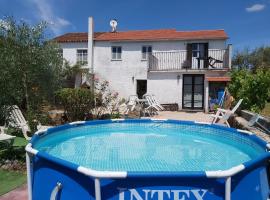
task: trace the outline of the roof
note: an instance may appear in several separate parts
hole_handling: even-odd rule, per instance
[[[171,40],[192,40],[215,39],[227,39],[228,37],[224,30],[212,30],[190,31],[178,31],[175,29],[163,29],[159,30],[145,30],[135,31],[113,32],[94,32],[94,40],[97,41],[150,41]],[[53,39],[59,43],[76,42],[88,42],[88,36],[87,32],[83,33],[67,33],[57,37]]]

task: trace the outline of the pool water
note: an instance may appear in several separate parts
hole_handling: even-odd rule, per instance
[[[58,131],[51,134],[46,135],[35,143],[34,148],[54,156],[95,170],[114,171],[130,171],[159,172],[186,171],[225,170],[257,157],[265,150],[254,142],[238,134],[233,133],[228,130],[224,130],[209,126],[182,124],[158,123],[113,123],[81,126]]]

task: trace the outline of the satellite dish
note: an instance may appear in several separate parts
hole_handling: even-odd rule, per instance
[[[110,20],[110,26],[112,27],[112,31],[110,32],[116,32],[117,21],[115,19],[111,19],[113,20]]]

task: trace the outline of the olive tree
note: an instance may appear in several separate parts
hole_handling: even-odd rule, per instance
[[[251,70],[255,72],[258,69],[266,69],[270,70],[270,47],[260,47],[253,50],[247,49],[245,49],[241,51],[236,52],[234,56],[233,57],[232,62],[233,66],[237,67],[239,69],[253,69]]]
[[[52,100],[55,92],[60,86],[62,67],[63,62],[59,53],[59,49],[56,43],[46,38],[46,23],[42,22],[36,25],[30,25],[23,21],[16,22],[13,18],[10,17],[0,20],[0,96],[0,108],[3,108],[3,106],[15,104],[24,106],[27,109],[37,109],[43,100],[50,101]]]

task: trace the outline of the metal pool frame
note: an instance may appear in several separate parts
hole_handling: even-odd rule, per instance
[[[193,121],[186,121],[162,119],[140,119],[136,120],[118,119],[114,119],[112,120],[86,121],[80,121],[74,122],[60,126],[51,128],[45,130],[37,131],[30,142],[26,147],[27,178],[28,186],[28,192],[29,200],[32,200],[32,188],[33,158],[35,157],[56,163],[78,173],[85,175],[94,179],[94,185],[95,189],[94,192],[96,200],[101,200],[101,188],[100,181],[104,179],[114,179],[137,178],[195,178],[224,179],[224,200],[231,200],[232,177],[245,170],[251,169],[259,163],[264,162],[268,162],[270,159],[270,144],[264,141],[248,131],[230,128],[219,125],[215,125],[210,123],[205,123]],[[228,130],[237,134],[243,135],[263,147],[265,147],[265,153],[257,158],[233,167],[227,170],[210,171],[180,172],[139,172],[117,171],[99,171],[81,166],[75,164],[55,157],[44,152],[40,152],[31,146],[42,136],[53,133],[54,131],[61,130],[83,125],[91,125],[111,123],[118,123],[120,122],[133,122],[140,123],[138,122],[151,123],[156,122],[158,123],[163,122],[177,124],[182,124],[208,126],[214,127],[218,129]],[[50,196],[52,200],[56,199],[57,193],[61,190],[62,186],[60,182],[57,183]]]

